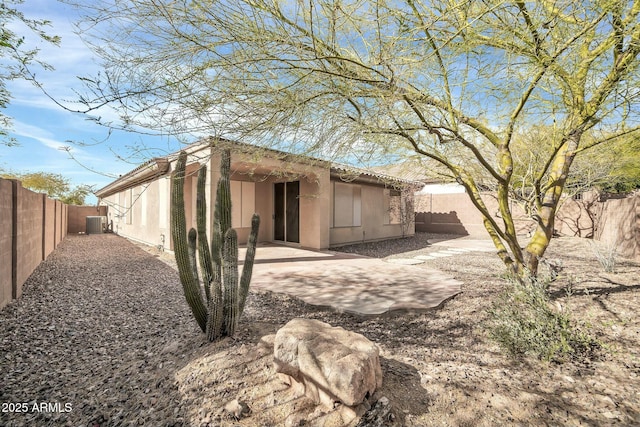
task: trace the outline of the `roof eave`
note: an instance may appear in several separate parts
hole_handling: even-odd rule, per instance
[[[170,170],[170,161],[166,158],[154,158],[119,178],[115,181],[102,188],[95,193],[98,198],[104,198],[136,186],[142,184],[152,181],[158,177],[165,175]]]
[[[390,175],[362,170],[358,168],[340,165],[341,166],[335,165],[331,167],[331,176],[334,178],[340,178],[340,180],[345,173],[346,174],[354,177],[348,181],[369,183],[374,184],[382,184],[403,187],[413,187],[420,188],[424,185],[421,181],[409,180]]]

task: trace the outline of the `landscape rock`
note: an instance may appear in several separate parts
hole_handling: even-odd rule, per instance
[[[293,319],[277,332],[274,345],[274,357],[276,372],[282,374],[283,380],[296,389],[302,392],[314,402],[329,407],[336,401],[348,406],[359,405],[378,388],[382,386],[382,372],[379,357],[379,349],[375,344],[362,335],[313,319]]]
[[[394,424],[393,414],[389,399],[385,396],[381,396],[377,401],[360,419],[356,427],[387,427]]]
[[[227,414],[233,417],[238,420],[249,415],[251,411],[249,407],[245,402],[235,399],[225,404],[224,408]]]

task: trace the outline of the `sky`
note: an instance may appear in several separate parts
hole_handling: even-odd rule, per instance
[[[138,147],[156,147],[159,154],[172,152],[180,146],[176,141],[165,138],[145,136],[135,133],[115,132],[110,135],[107,129],[91,121],[84,115],[67,111],[56,104],[29,81],[16,80],[6,83],[13,99],[4,113],[13,119],[13,127],[9,134],[19,142],[19,147],[7,147],[0,144],[0,169],[16,172],[45,172],[58,173],[69,179],[72,186],[91,185],[96,191],[114,180],[118,175],[126,173],[150,156],[148,154],[131,157]],[[100,69],[97,59],[74,31],[73,26],[75,11],[70,7],[53,0],[27,0],[17,7],[29,18],[46,19],[52,22],[46,33],[62,37],[60,46],[41,44],[38,58],[55,68],[52,72],[35,67],[36,77],[52,96],[71,109],[78,108],[73,101],[78,98],[74,90],[82,90],[78,75],[95,75]],[[26,44],[38,38],[23,27],[13,26],[12,30],[26,37]],[[115,112],[104,110],[99,113],[103,117],[115,117]],[[85,202],[90,205],[98,202],[94,196],[88,196]],[[70,146],[72,156],[61,148]],[[68,141],[80,142],[85,145],[74,144]]]

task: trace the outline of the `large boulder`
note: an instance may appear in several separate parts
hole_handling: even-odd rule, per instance
[[[382,372],[379,357],[379,350],[377,346],[362,335],[315,320],[307,319],[293,319],[278,331],[275,338],[274,350],[275,368],[287,383],[302,389],[305,395],[312,399],[316,404],[321,404],[331,407],[336,401],[352,407],[360,404],[378,388],[382,385]]]

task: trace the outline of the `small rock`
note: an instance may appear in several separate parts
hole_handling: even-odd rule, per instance
[[[420,381],[422,385],[424,385],[428,383],[434,379],[431,375],[422,374],[421,377],[421,381]]]
[[[386,427],[393,424],[393,417],[392,417],[390,401],[386,396],[381,396],[378,400],[373,406],[373,407],[364,413],[355,427]]]
[[[616,406],[614,401],[613,401],[611,397],[607,396],[599,396],[600,400],[604,403],[611,406]]]
[[[284,427],[298,427],[306,425],[306,421],[302,415],[298,413],[295,413],[288,415],[284,423]]]
[[[251,409],[245,402],[234,399],[226,404],[224,407],[225,412],[233,417],[237,420],[247,416],[251,413]]]
[[[603,416],[608,419],[615,419],[619,418],[620,414],[620,412],[618,411],[613,411],[615,412],[609,411],[607,411],[603,413]]]

